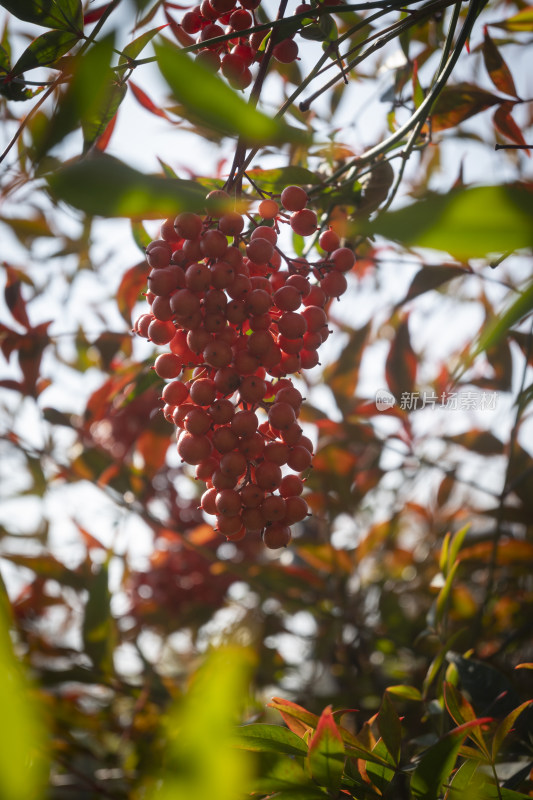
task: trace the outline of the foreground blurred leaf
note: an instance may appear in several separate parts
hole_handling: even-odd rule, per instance
[[[171,180],[158,176],[142,174],[124,163],[110,156],[100,154],[95,157],[81,160],[67,166],[48,176],[48,183],[52,194],[56,200],[62,200],[89,214],[107,217],[128,217],[136,219],[159,219],[177,214],[184,210],[202,212],[205,205],[205,189],[191,181],[183,180]]]
[[[368,227],[368,231],[401,242],[405,245],[431,248],[449,252],[459,260],[486,256],[490,253],[515,250],[533,246],[533,227],[531,223],[533,212],[533,194],[524,187],[514,184],[498,186],[488,186],[455,190],[446,195],[428,194],[424,199],[397,211],[384,214]]]
[[[533,31],[533,6],[530,5],[524,8],[515,15],[502,22],[492,23],[492,26],[502,28],[508,31]]]
[[[19,665],[13,653],[8,628],[4,597],[0,606],[0,706],[2,710],[2,724],[4,733],[0,750],[0,794],[3,800],[25,800],[42,797],[46,778],[45,760],[43,754],[46,738],[41,719]],[[0,586],[0,592],[6,591]]]
[[[209,127],[221,135],[234,136],[242,136],[247,142],[257,144],[282,143],[290,141],[306,141],[305,133],[288,126],[282,121],[273,119],[255,109],[219,78],[176,48],[165,43],[155,46],[156,55],[161,72],[170,87],[175,98],[184,108],[189,118]]]
[[[111,674],[113,663],[112,659],[115,640],[114,622],[111,616],[110,605],[111,597],[108,584],[108,570],[106,565],[102,565],[99,570],[91,579],[83,624],[83,635],[85,651],[90,657],[95,667],[107,674]]]
[[[114,75],[110,68],[114,45],[114,37],[108,36],[91,47],[85,55],[74,58],[72,66],[72,79],[64,95],[60,100],[56,111],[37,142],[37,157],[41,158],[70,133],[80,128],[94,129],[95,124],[100,134],[111,117],[105,119],[109,104],[108,99],[113,87]]]
[[[235,729],[235,715],[242,707],[253,661],[252,651],[232,646],[226,646],[211,653],[205,663],[194,677],[191,686],[182,701],[170,711],[166,721],[168,743],[164,771],[148,794],[149,800],[235,800],[243,795],[251,778],[250,756],[243,751],[232,746]]]

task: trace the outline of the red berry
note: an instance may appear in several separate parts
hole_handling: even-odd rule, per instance
[[[297,186],[291,185],[284,189],[281,194],[281,202],[285,209],[289,211],[298,211],[305,208],[309,198],[305,190]]]

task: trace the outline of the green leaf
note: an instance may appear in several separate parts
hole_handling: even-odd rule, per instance
[[[114,37],[107,37],[90,48],[87,53],[74,59],[72,68],[73,76],[70,84],[59,103],[58,108],[44,132],[41,140],[36,143],[37,155],[40,159],[70,133],[82,127],[88,129],[94,126],[95,122],[102,119],[102,108],[106,108],[106,101],[109,96],[111,82],[114,78],[110,65],[114,47]]]
[[[467,533],[470,528],[470,524],[467,524],[454,534],[449,547],[448,560],[447,565],[449,570],[454,565]]]
[[[105,131],[109,123],[116,113],[125,96],[127,89],[126,85],[122,85],[114,83],[114,73],[109,69],[107,81],[102,84],[102,91],[98,99],[98,103],[84,113],[82,117],[82,128],[84,136],[84,142],[83,151],[87,152],[94,143]]]
[[[440,590],[436,600],[435,621],[440,622],[444,616],[455,576],[459,566],[459,562],[455,562],[447,574],[445,582]]]
[[[36,38],[28,47],[20,57],[12,69],[12,75],[17,76],[28,70],[49,65],[53,65],[60,57],[66,53],[79,41],[79,37],[69,32],[60,30],[51,30]]]
[[[425,247],[449,252],[459,260],[486,256],[491,253],[527,248],[533,246],[533,227],[530,222],[533,215],[533,195],[520,186],[512,185],[490,186],[454,190],[446,195],[429,194],[422,200],[402,209],[382,215],[365,229],[368,233],[378,234],[410,246]]]
[[[455,729],[436,743],[423,754],[411,778],[411,795],[414,800],[437,800],[440,795],[443,785],[448,782],[461,746],[467,736],[471,727],[478,725],[485,720],[476,720],[474,723],[470,722]]]
[[[134,60],[142,51],[157,33],[165,27],[164,25],[147,31],[135,39],[123,48],[121,58],[120,56],[119,64],[127,63],[130,60]]]
[[[264,190],[279,194],[286,187],[293,184],[303,186],[310,184],[313,185],[320,183],[320,177],[313,172],[303,167],[297,166],[290,166],[273,169],[264,170],[259,168],[247,170],[247,174]]]
[[[374,762],[367,762],[365,766],[366,772],[368,776],[380,794],[386,795],[395,774],[392,762],[392,758],[384,741],[380,739],[373,748],[373,753],[383,759],[383,763],[377,764]]]
[[[85,614],[83,622],[83,636],[85,651],[90,657],[95,667],[108,675],[112,674],[113,668],[113,653],[115,641],[115,628],[110,609],[110,601],[111,597],[108,582],[108,570],[107,565],[103,564],[97,573],[91,577],[91,581],[89,585],[89,594],[85,610]]]
[[[292,141],[304,142],[308,139],[305,133],[290,127],[283,121],[274,119],[256,110],[220,79],[203,66],[176,48],[165,42],[154,46],[160,71],[170,87],[174,97],[182,105],[187,117],[212,129],[222,136],[241,136],[250,144],[262,145]]]
[[[48,176],[50,190],[55,199],[64,201],[88,214],[106,217],[127,217],[135,219],[159,219],[177,214],[185,210],[203,213],[205,205],[205,189],[191,181],[166,179],[162,177],[142,174],[117,159],[104,154],[95,154],[94,156],[77,161]]]
[[[533,31],[533,6],[530,5],[520,11],[516,14],[506,19],[504,22],[492,23],[492,26],[502,28],[508,31],[518,32],[523,31]]]
[[[476,719],[476,714],[472,706],[463,696],[455,686],[449,682],[445,681],[443,685],[445,705],[450,715],[457,725],[462,725],[467,722],[475,723]],[[470,730],[469,736],[477,743],[479,749],[487,760],[490,761],[490,755],[481,730],[481,726],[473,726]]]
[[[2,710],[2,724],[4,733],[0,750],[0,794],[3,800],[25,800],[44,797],[47,773],[45,756],[46,736],[39,711],[20,665],[13,652],[9,634],[4,590],[2,585],[2,601],[0,605],[0,706]]]
[[[309,770],[314,780],[320,785],[327,787],[329,792],[337,792],[340,788],[345,758],[345,752],[343,740],[335,722],[330,705],[324,709],[321,715],[315,732],[309,743],[308,762]]]
[[[519,295],[509,307],[500,315],[494,318],[483,330],[474,351],[474,357],[486,350],[498,344],[507,334],[511,327],[517,323],[533,310],[533,282],[531,282]]]
[[[165,769],[155,780],[151,779],[146,792],[147,800],[231,800],[246,793],[251,779],[251,755],[233,746],[235,715],[241,711],[255,656],[251,651],[233,646],[226,646],[210,653],[205,663],[194,677],[186,695],[168,714],[165,721],[166,752],[164,758]]]
[[[263,724],[251,724],[238,728],[235,740],[236,745],[244,749],[263,752],[272,752],[300,756],[307,756],[308,748],[304,741],[294,733],[286,728],[277,725]]]
[[[412,686],[400,684],[402,685],[387,686],[386,692],[393,695],[407,700],[420,701],[422,700],[422,696],[419,690]]]
[[[401,723],[397,712],[390,700],[386,691],[377,717],[377,723],[380,734],[384,744],[393,761],[394,765],[398,765],[400,758],[402,736]]]
[[[507,715],[500,723],[494,735],[492,746],[492,757],[495,762],[500,749],[506,737],[512,729],[516,720],[533,702],[533,700],[528,700],[521,704]]]
[[[1,0],[0,4],[19,19],[46,27],[57,29],[73,31],[80,34],[83,29],[83,23],[82,4],[81,0]]]

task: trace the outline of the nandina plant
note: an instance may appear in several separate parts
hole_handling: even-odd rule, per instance
[[[0,93],[4,124],[0,175],[5,318],[0,326],[2,420],[0,562],[11,613],[0,620],[2,706],[10,743],[0,751],[0,796],[10,798],[115,797],[295,797],[520,799],[530,795],[531,476],[531,286],[530,88],[521,57],[531,31],[531,9],[497,2],[305,3],[205,0],[197,7],[164,0],[1,0]],[[224,640],[248,645],[218,649],[198,671],[206,649]],[[36,682],[29,686],[17,658]]]

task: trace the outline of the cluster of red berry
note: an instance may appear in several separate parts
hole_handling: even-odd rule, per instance
[[[162,392],[165,417],[179,428],[177,451],[184,462],[196,466],[196,477],[208,484],[200,505],[206,513],[216,515],[216,528],[229,539],[238,540],[248,531],[258,531],[269,548],[287,545],[291,538],[290,526],[304,519],[309,509],[301,494],[304,486],[302,476],[312,463],[312,442],[304,435],[297,421],[303,397],[289,376],[318,364],[317,350],[329,335],[325,305],[347,289],[345,273],[354,265],[355,255],[330,228],[317,237],[323,257],[312,263],[305,258],[288,258],[277,244],[281,223],[288,223],[297,234],[308,237],[317,233],[317,215],[307,207],[308,194],[298,186],[289,186],[281,193],[281,207],[274,199],[262,199],[254,215],[209,210],[204,217],[187,211],[162,223],[161,238],[151,242],[146,251],[150,268],[147,299],[152,309],[137,320],[134,331],[158,345],[168,345],[170,350],[157,356],[154,367],[160,377],[169,381]],[[208,194],[208,203],[230,197],[220,190]]]
[[[184,32],[190,36],[198,34],[197,43],[206,45],[196,54],[196,59],[214,72],[220,71],[235,89],[245,89],[252,83],[251,65],[261,58],[261,45],[269,31],[263,30],[248,34],[248,30],[255,25],[254,10],[260,5],[260,0],[242,0],[238,3],[234,0],[202,0],[201,4],[193,7],[184,14],[180,24]],[[292,37],[288,37],[276,43],[272,51],[273,57],[283,63],[290,63],[298,57],[298,46]],[[220,42],[210,43],[213,39],[232,34],[236,35],[232,39]],[[304,4],[298,7],[296,13],[311,10],[311,6]]]

